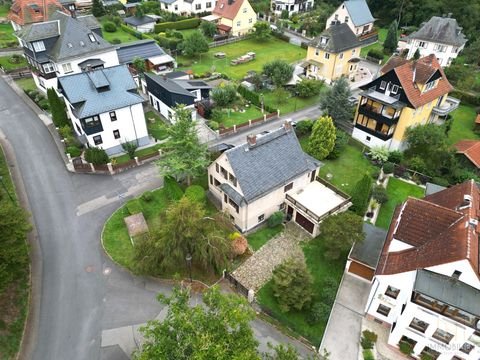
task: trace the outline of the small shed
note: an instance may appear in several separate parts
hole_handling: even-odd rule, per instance
[[[156,23],[156,19],[153,18],[149,16],[143,16],[139,17],[135,16],[131,16],[124,19],[124,22],[134,28],[138,31],[142,33],[152,32],[154,30],[154,26]]]

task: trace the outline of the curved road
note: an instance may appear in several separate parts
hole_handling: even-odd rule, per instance
[[[117,349],[101,348],[101,330],[142,323],[155,317],[162,308],[154,296],[159,292],[168,292],[169,288],[131,275],[113,265],[105,255],[98,240],[104,223],[110,214],[121,205],[121,194],[132,196],[161,185],[161,180],[154,165],[137,168],[113,177],[107,176],[72,174],[67,171],[49,132],[38,116],[4,80],[0,77],[0,129],[13,148],[31,208],[39,239],[40,253],[42,260],[40,304],[37,314],[38,326],[31,330],[35,336],[28,337],[26,358],[42,360],[124,359],[126,355]],[[285,342],[286,338],[268,325],[260,323],[259,341]]]

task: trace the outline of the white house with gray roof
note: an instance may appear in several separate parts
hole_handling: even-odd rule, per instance
[[[275,14],[280,15],[283,11],[287,11],[290,16],[296,13],[309,11],[313,8],[314,0],[271,0],[271,9]]]
[[[364,37],[373,32],[374,28],[374,24],[375,20],[371,13],[366,0],[348,0],[343,2],[327,20],[326,27],[327,29],[334,24],[343,23],[347,24],[355,35],[358,37]]]
[[[28,62],[33,68],[33,78],[38,88],[43,91],[50,87],[57,88],[57,77],[77,73],[88,69],[105,68],[119,64],[116,48],[103,39],[100,25],[92,15],[73,17],[57,10],[47,22],[37,23],[24,26],[16,35],[23,47],[24,54]]]
[[[155,23],[156,25],[156,19],[153,18],[147,15],[139,17],[135,16],[128,17],[124,19],[124,22],[128,25],[132,27],[139,32],[144,33],[153,32],[154,28]]]
[[[88,71],[59,78],[58,90],[64,96],[75,133],[86,146],[102,148],[110,155],[123,151],[121,143],[135,141],[140,147],[150,143],[142,104],[144,100],[137,92],[136,84],[126,65],[120,65],[113,67]]]
[[[420,52],[420,57],[422,57],[434,54],[442,67],[448,67],[463,49],[467,41],[466,37],[462,32],[462,28],[454,18],[433,16],[428,22],[422,24],[419,30],[409,35],[407,45],[408,52],[407,59],[413,58],[417,50]]]
[[[282,128],[263,136],[248,135],[246,143],[226,151],[219,156],[208,168],[209,191],[221,204],[223,211],[227,213],[240,231],[245,232],[263,223],[275,212],[281,211],[313,236],[318,235],[320,222],[329,215],[345,210],[350,206],[349,197],[322,180],[316,179],[322,163],[303,152],[291,124],[287,123]]]
[[[160,0],[160,5],[161,9],[172,13],[186,15],[196,14],[208,12],[211,12],[215,6],[216,0]]]

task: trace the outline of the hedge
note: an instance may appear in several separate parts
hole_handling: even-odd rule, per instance
[[[452,96],[457,98],[462,101],[461,102],[476,106],[480,106],[480,97],[470,93],[464,92],[460,90],[454,90],[449,94]]]
[[[178,200],[182,198],[184,194],[183,191],[177,182],[173,177],[169,176],[165,176],[164,179],[164,188],[170,200]]]
[[[201,20],[200,18],[192,18],[190,19],[182,20],[174,22],[166,22],[158,24],[155,24],[154,29],[154,33],[159,33],[164,31],[168,29],[182,30],[187,29],[197,28],[200,24]]]
[[[256,106],[260,108],[261,106],[260,98],[259,94],[256,93],[249,90],[240,84],[237,89],[238,93],[246,100],[250,102]],[[268,113],[272,113],[276,111],[275,109],[265,104],[264,105],[264,110]]]
[[[384,56],[382,51],[380,50],[374,49],[370,49],[367,54],[368,57],[374,58],[380,60],[382,60]]]
[[[122,24],[121,26],[120,24],[121,29],[130,34],[134,36],[139,39],[152,39],[151,37],[147,35],[137,31],[127,26]]]

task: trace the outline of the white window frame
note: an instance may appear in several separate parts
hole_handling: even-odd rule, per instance
[[[379,87],[381,91],[382,90],[385,90],[387,85],[387,84],[386,82],[382,80]]]
[[[212,6],[211,2],[207,2],[206,4],[206,8],[211,8]]]
[[[424,41],[418,41],[418,47],[421,48],[426,48],[427,46],[426,47],[426,42]]]
[[[195,4],[195,9],[197,10],[201,10],[201,4]]]
[[[241,21],[237,21],[237,27],[240,27],[241,25]]]
[[[345,16],[345,20],[344,18],[346,24],[348,24],[349,20],[349,16]]]
[[[326,53],[325,51],[324,58],[328,60],[329,58],[330,60],[330,55],[327,51]]]
[[[32,43],[33,48],[35,52],[39,52],[44,51],[46,50],[45,45],[43,41],[36,41]]]
[[[62,64],[62,69],[65,74],[73,72],[72,68],[71,63],[64,63],[66,64]]]
[[[51,73],[55,72],[55,67],[53,63],[47,63],[42,65],[44,72],[45,73]]]
[[[397,85],[393,85],[391,90],[392,94],[397,94],[399,89],[399,86]]]
[[[249,24],[253,23],[253,19],[251,18],[249,18]]]

